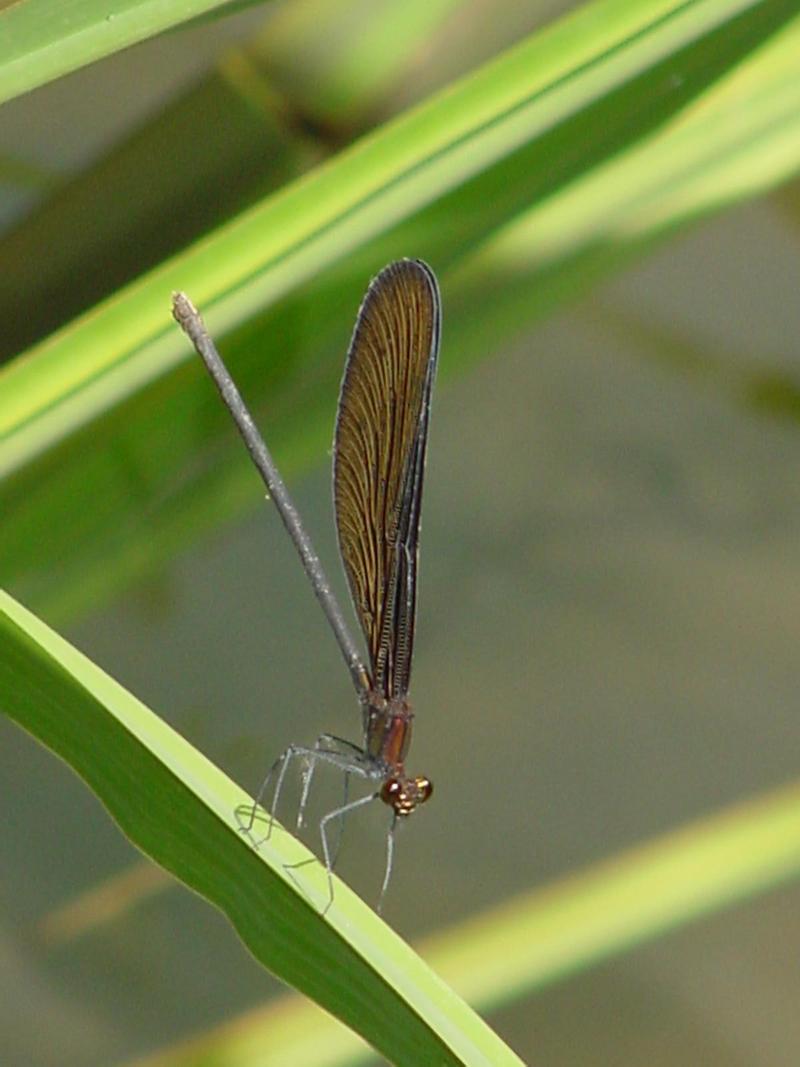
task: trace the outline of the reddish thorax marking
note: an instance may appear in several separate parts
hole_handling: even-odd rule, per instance
[[[366,751],[371,758],[386,768],[387,775],[380,792],[380,799],[392,808],[397,816],[408,816],[431,796],[433,785],[425,776],[410,777],[406,775],[404,761],[410,745],[414,715],[408,702],[401,697],[388,700],[374,691],[370,691],[366,712]]]

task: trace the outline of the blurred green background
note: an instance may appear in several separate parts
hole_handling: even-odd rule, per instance
[[[416,938],[694,818],[792,779],[798,765],[797,649],[800,638],[800,409],[797,186],[791,185],[693,225],[631,257],[630,248],[540,305],[535,280],[470,348],[458,245],[435,258],[441,231],[399,251],[428,257],[441,278],[444,307],[442,371],[435,398],[423,523],[420,610],[412,695],[418,715],[410,767],[435,781],[435,801],[403,829],[385,914],[405,937]],[[259,5],[152,40],[4,105],[0,125],[5,165],[0,251],[5,357],[12,356],[237,210],[549,21],[558,6],[474,1],[432,5],[407,43],[356,2]],[[186,469],[161,477],[128,451],[121,419],[141,402],[135,397],[82,433],[117,444],[112,460],[125,506],[99,492],[93,506],[108,519],[101,537],[88,517],[61,511],[67,530],[22,523],[10,542],[8,588],[250,789],[289,741],[310,742],[323,730],[358,738],[359,720],[346,673],[290,546],[207,383],[194,390],[213,435]],[[249,958],[222,917],[179,886],[111,894],[113,918],[71,938],[47,925],[64,905],[142,863],[80,781],[23,733],[1,720],[0,789],[6,812],[1,840],[0,1044],[3,1064],[63,1067],[123,1063],[231,1019],[281,991]],[[800,894],[789,887],[681,930],[492,1015],[491,1024],[530,1063],[791,1067],[800,1059]],[[299,507],[343,596],[332,524],[328,447],[338,378],[361,291],[385,261],[378,241],[271,310],[253,333],[280,355],[261,373],[258,348],[244,370],[267,440],[279,442]],[[382,872],[384,812],[362,812],[348,824],[339,871],[368,900],[375,900]],[[473,316],[502,299],[500,271],[469,296]],[[268,78],[253,79],[235,43],[257,41]],[[38,486],[69,463],[69,441],[34,470]],[[187,363],[161,388],[174,399],[203,372]],[[339,784],[321,777],[314,805],[323,811]],[[24,510],[31,501],[23,479],[5,500]],[[152,434],[170,436],[153,405]]]

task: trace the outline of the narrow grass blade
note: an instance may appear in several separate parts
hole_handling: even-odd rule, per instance
[[[140,849],[225,913],[252,954],[269,969],[348,1024],[392,1062],[408,1064],[519,1064],[519,1060],[493,1033],[380,919],[337,879],[334,901],[323,917],[328,901],[327,874],[317,861],[301,866],[311,855],[297,840],[279,828],[257,852],[243,838],[234,811],[250,799],[194,748],[117,683],[7,595],[0,592],[0,705],[3,711],[64,759],[91,787],[126,834]]]

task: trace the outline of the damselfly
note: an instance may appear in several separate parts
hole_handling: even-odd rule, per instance
[[[358,313],[344,371],[334,435],[333,480],[336,525],[340,553],[367,650],[366,664],[358,650],[312,545],[267,448],[196,310],[184,294],[174,295],[173,314],[202,357],[288,530],[350,671],[362,711],[363,735],[361,746],[325,733],[311,747],[293,744],[278,758],[258,793],[250,824],[272,783],[271,814],[276,809],[289,765],[298,758],[304,766],[297,824],[301,827],[315,769],[320,762],[336,765],[345,772],[345,802],[321,818],[320,833],[332,900],[332,871],[335,859],[328,831],[348,813],[378,798],[391,809],[385,871],[380,898],[382,902],[392,871],[396,827],[431,796],[432,784],[427,777],[409,775],[405,769],[414,716],[408,700],[414,642],[420,515],[431,401],[439,350],[441,318],[439,289],[433,271],[420,260],[401,260],[386,267],[371,283]],[[346,794],[351,775],[375,784],[374,791],[353,801]]]

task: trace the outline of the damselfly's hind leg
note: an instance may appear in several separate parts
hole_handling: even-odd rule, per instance
[[[246,811],[248,817],[245,822],[240,822],[240,827],[243,833],[250,835],[256,821],[266,822],[267,828],[265,836],[252,842],[257,848],[271,837],[276,812],[289,766],[295,758],[306,758],[311,751],[304,746],[290,745],[273,763],[261,784],[252,805],[242,805],[236,809],[237,820],[241,818]],[[261,807],[273,779],[275,783],[270,804],[266,807]]]
[[[256,848],[270,838],[289,766],[295,758],[302,760],[301,792],[297,817],[297,829],[303,826],[313,778],[319,763],[333,764],[344,772],[344,794],[343,803],[322,817],[319,826],[324,865],[327,873],[329,892],[323,915],[327,913],[333,901],[333,871],[341,844],[345,817],[353,811],[381,797],[380,790],[351,801],[349,797],[350,780],[352,776],[374,781],[382,777],[382,769],[376,766],[359,746],[333,735],[322,734],[312,748],[295,745],[290,745],[275,762],[260,787],[253,804],[236,810],[247,812],[248,818],[240,827],[248,835],[257,820],[268,823],[265,836],[252,842]],[[397,820],[395,813],[388,833],[386,867],[378,907],[380,911],[392,871],[394,847],[394,837]],[[261,805],[274,781],[269,808],[265,810]],[[287,866],[288,871],[312,861],[306,860]],[[334,824],[336,828],[335,840],[331,835]]]
[[[297,830],[302,828],[314,773],[319,762],[330,763],[344,770],[347,780],[352,772],[362,777],[370,777],[362,749],[349,741],[325,733],[317,739],[313,748],[291,744],[273,764],[262,782],[252,805],[241,805],[236,811],[242,832],[250,836],[256,821],[267,823],[265,836],[252,842],[256,848],[270,838],[290,764],[298,758],[304,763],[301,779],[302,787],[296,822]],[[262,806],[274,780],[274,786],[269,803]]]

